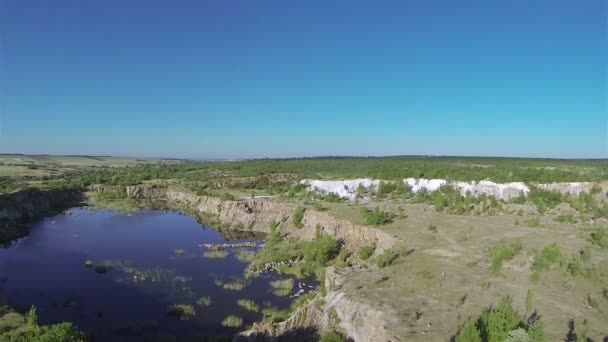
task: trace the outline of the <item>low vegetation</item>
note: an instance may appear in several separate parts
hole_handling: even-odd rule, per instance
[[[197,305],[203,307],[207,307],[211,305],[212,304],[212,300],[211,297],[207,296],[201,296],[203,297],[199,297],[196,302]]]
[[[226,327],[237,328],[239,328],[243,326],[243,319],[240,317],[233,315],[229,315],[222,321],[222,325]]]
[[[280,266],[276,269],[279,273],[292,274],[299,278],[311,275],[315,275],[320,278],[324,277],[324,269],[331,261],[337,257],[340,252],[340,246],[337,240],[330,236],[324,234],[318,228],[315,237],[312,241],[299,241],[293,242],[280,240],[280,237],[270,237],[267,242],[264,248],[258,252],[249,267],[253,270],[258,269],[266,265],[264,264],[286,262],[292,260],[299,260],[298,262],[290,266],[286,264]]]
[[[177,304],[170,306],[168,309],[168,313],[169,315],[178,317],[183,320],[187,320],[192,318],[196,315],[196,311],[193,305],[187,304]]]
[[[293,279],[285,279],[283,280],[279,280],[271,281],[270,284],[273,289],[273,293],[278,296],[287,296],[291,294],[293,290],[294,284],[294,283]]]
[[[375,248],[373,245],[367,245],[360,248],[359,251],[358,255],[361,260],[366,260],[370,258],[373,255]]]
[[[243,308],[249,311],[255,312],[259,312],[260,308],[253,300],[245,299],[239,299],[237,302],[238,305]]]
[[[227,257],[229,253],[220,247],[214,246],[211,250],[204,253],[203,257],[207,258],[216,259],[225,258]]]
[[[15,342],[81,342],[88,341],[87,336],[70,323],[65,322],[52,325],[42,325],[38,324],[37,309],[33,306],[25,313],[25,316],[21,315],[6,307],[0,307],[0,341]]]

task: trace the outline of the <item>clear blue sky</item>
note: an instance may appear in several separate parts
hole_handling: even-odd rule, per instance
[[[416,154],[554,157],[608,157],[608,0],[514,0],[324,1],[246,0],[189,1],[119,0],[0,0],[0,152],[206,158]]]

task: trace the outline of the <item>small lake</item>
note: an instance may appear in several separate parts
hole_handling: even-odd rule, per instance
[[[8,248],[0,249],[0,300],[11,306],[24,309],[34,304],[38,310],[39,322],[46,324],[68,321],[75,323],[79,328],[94,335],[96,341],[126,341],[187,340],[194,336],[229,336],[242,329],[226,327],[221,323],[229,314],[243,318],[245,327],[262,318],[262,313],[249,311],[236,304],[238,299],[250,299],[262,308],[270,306],[285,310],[294,301],[293,295],[301,288],[306,292],[312,290],[313,281],[296,281],[292,294],[274,293],[269,281],[285,278],[270,272],[246,281],[243,277],[248,264],[236,258],[241,251],[255,251],[257,247],[225,248],[229,255],[224,258],[207,258],[202,255],[210,250],[199,245],[207,243],[220,244],[224,243],[261,242],[262,236],[235,237],[228,240],[217,231],[200,225],[193,218],[176,212],[145,210],[131,214],[122,214],[105,210],[95,210],[89,207],[71,208],[67,213],[44,219],[32,226],[28,236],[15,242]],[[191,304],[195,309],[195,315],[187,319],[170,314],[170,307],[177,304]],[[210,305],[196,304],[200,297],[210,297]],[[245,286],[239,290],[226,289],[235,283]]]

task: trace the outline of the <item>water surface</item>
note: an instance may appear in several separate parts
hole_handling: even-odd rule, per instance
[[[0,289],[7,304],[18,308],[37,307],[40,323],[74,322],[79,328],[94,334],[96,341],[147,341],[165,338],[183,340],[195,335],[230,335],[239,330],[222,326],[221,322],[228,314],[243,317],[245,326],[261,319],[261,314],[247,311],[235,304],[238,299],[251,299],[261,306],[288,308],[293,299],[273,294],[269,282],[278,278],[273,274],[266,274],[246,282],[246,287],[239,291],[226,290],[221,284],[243,278],[246,263],[239,261],[236,257],[239,251],[255,249],[237,248],[226,249],[230,254],[221,260],[201,257],[208,250],[197,245],[204,243],[223,243],[228,241],[215,230],[203,227],[191,217],[174,212],[145,210],[128,215],[82,207],[69,209],[69,215],[59,215],[43,219],[32,227],[29,235],[5,249],[0,249]],[[188,321],[168,314],[168,308],[174,304],[194,304],[197,315]],[[207,307],[196,306],[195,301],[202,296],[211,296],[212,304]],[[95,265],[110,265],[106,273],[97,273]],[[92,267],[85,266],[87,260],[93,263]],[[311,289],[307,283],[303,288],[307,291]],[[252,241],[248,239],[232,241]]]

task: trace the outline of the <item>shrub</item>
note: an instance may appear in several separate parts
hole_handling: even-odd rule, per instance
[[[515,341],[541,342],[545,341],[543,326],[538,316],[534,313],[527,319],[520,317],[516,311],[512,308],[512,300],[508,297],[503,297],[497,306],[488,308],[477,317],[467,319],[461,327],[455,337],[456,342],[472,342]]]
[[[377,225],[375,226],[387,224],[393,222],[394,216],[392,213],[383,211],[377,207],[373,210],[365,208],[361,208],[360,212],[366,225],[371,225]]]
[[[568,223],[573,224],[577,222],[577,219],[571,214],[560,214],[562,215],[558,215],[554,220],[554,221],[562,223]]]
[[[390,265],[396,260],[398,259],[399,255],[399,254],[393,251],[385,251],[384,253],[377,256],[376,259],[376,264],[379,268],[383,268]]]
[[[335,193],[331,192],[330,192],[323,197],[323,200],[330,203],[336,203],[341,201],[341,197]]]
[[[537,210],[539,214],[543,214],[546,213],[547,209],[547,205],[546,204],[542,199],[538,199],[535,203],[537,208]]]
[[[323,342],[344,342],[347,340],[346,339],[343,334],[340,333],[333,330],[322,335],[320,341]]]
[[[437,226],[433,224],[429,224],[427,227],[427,231],[428,230],[433,233],[438,233],[438,231]]]
[[[533,272],[533,280],[537,281],[540,277],[540,273],[550,268],[554,263],[558,262],[561,257],[561,249],[557,244],[553,243],[545,246],[541,253],[536,255],[533,262],[531,268]]]
[[[608,248],[608,229],[601,227],[597,227],[594,231],[590,233],[590,239],[592,243],[597,245],[600,247],[604,248]]]
[[[523,248],[521,241],[515,241],[508,244],[503,244],[499,246],[494,248],[490,251],[491,265],[491,270],[493,274],[499,274],[502,267],[502,262],[512,260]]]
[[[360,259],[362,260],[366,260],[370,258],[373,253],[375,249],[376,248],[372,245],[368,245],[360,248],[358,254]]]
[[[304,207],[299,206],[294,209],[292,216],[292,221],[294,226],[298,228],[302,228],[304,226],[302,222],[304,215],[305,211]]]

